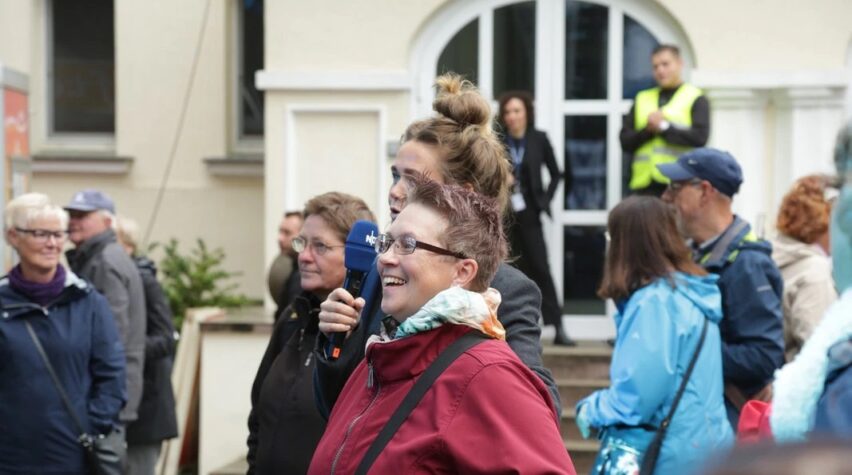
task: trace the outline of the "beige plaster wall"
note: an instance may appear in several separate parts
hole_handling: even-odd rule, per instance
[[[114,141],[58,141],[46,134],[45,0],[1,0],[0,5],[0,61],[30,74],[31,95],[32,145],[33,153],[104,153],[131,157],[134,163],[125,175],[71,174],[35,174],[32,183],[33,189],[47,193],[60,204],[66,202],[74,191],[87,187],[102,188],[116,200],[118,211],[136,219],[144,230],[148,226],[175,135],[201,27],[206,0],[184,0],[178,8],[171,0],[115,1],[116,103],[116,131]],[[224,248],[227,254],[226,268],[244,274],[237,280],[241,291],[254,298],[261,298],[265,292],[265,269],[263,253],[263,178],[221,178],[210,174],[203,160],[207,157],[224,157],[233,149],[233,121],[230,116],[231,84],[232,27],[235,1],[211,1],[202,42],[196,76],[191,89],[186,117],[163,201],[153,229],[152,240],[161,242],[176,236],[187,249],[200,236],[211,246]],[[13,40],[21,34],[24,40]]]
[[[426,18],[447,0],[420,0],[416,1],[380,0],[365,0],[354,2],[343,2],[335,0],[318,0],[309,2],[298,0],[284,0],[266,3],[266,68],[298,71],[321,70],[382,70],[407,68],[409,49],[414,35]]]
[[[1,0],[0,5],[0,63],[19,72],[29,74],[31,70],[31,62],[30,47],[32,38],[33,0]]]
[[[710,2],[673,0],[656,0],[678,20],[692,43],[698,68],[719,71],[747,73],[765,71],[830,70],[844,68],[846,53],[852,34],[852,2],[845,0],[719,0]]]

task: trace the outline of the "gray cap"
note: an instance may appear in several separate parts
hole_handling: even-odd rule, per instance
[[[82,211],[86,212],[100,210],[105,210],[115,214],[115,208],[113,200],[107,195],[99,190],[91,189],[85,189],[74,194],[69,204],[65,205],[64,208],[69,211]]]

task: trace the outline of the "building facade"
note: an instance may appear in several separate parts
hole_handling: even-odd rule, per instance
[[[850,82],[852,67],[852,3],[845,0],[786,1],[564,0],[509,1],[505,0],[361,0],[356,2],[276,0],[96,1],[83,13],[55,0],[0,0],[0,62],[29,76],[33,187],[63,203],[78,187],[100,187],[114,196],[121,211],[151,227],[151,240],[163,241],[173,235],[189,245],[197,236],[226,249],[228,267],[241,271],[240,287],[251,296],[263,295],[265,267],[277,253],[275,237],[280,215],[319,193],[337,189],[362,196],[386,225],[390,161],[406,124],[430,113],[434,75],[450,69],[468,75],[492,99],[507,89],[529,89],[536,97],[536,127],[547,132],[561,164],[570,156],[576,185],[568,196],[560,189],[553,203],[553,220],[545,223],[552,272],[562,295],[570,330],[577,336],[604,336],[611,331],[605,304],[593,296],[601,269],[606,213],[624,194],[625,165],[617,140],[622,117],[636,91],[651,84],[649,53],[657,43],[677,43],[683,51],[689,80],[705,90],[712,104],[711,145],[731,151],[743,166],[746,181],[735,202],[738,213],[769,230],[781,196],[796,177],[813,172],[830,172],[834,136],[851,111]],[[90,43],[65,50],[88,31]],[[100,95],[111,91],[113,100],[102,103]],[[155,216],[154,207],[162,189],[162,202]]]

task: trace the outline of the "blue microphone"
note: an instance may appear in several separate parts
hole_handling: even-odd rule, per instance
[[[378,236],[378,228],[376,224],[365,220],[357,220],[353,226],[345,241],[344,258],[344,264],[346,268],[346,275],[343,286],[354,298],[360,297],[363,285],[366,279],[368,272],[372,269],[377,253],[374,246]],[[328,359],[335,360],[339,357],[345,337],[345,333],[334,333],[329,338],[331,345],[331,349]]]

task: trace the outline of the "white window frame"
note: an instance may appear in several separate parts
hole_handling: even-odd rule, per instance
[[[62,0],[44,0],[44,26],[45,51],[43,69],[45,75],[44,88],[44,96],[45,114],[43,115],[45,136],[43,143],[47,149],[62,149],[78,151],[114,153],[116,143],[115,138],[117,131],[118,101],[115,97],[114,126],[116,130],[112,133],[80,132],[58,132],[54,131],[53,74],[54,63],[53,52],[53,2]],[[115,31],[115,21],[113,17],[113,31]],[[115,42],[115,35],[112,40]]]
[[[565,0],[535,0],[536,4],[536,127],[547,132],[553,143],[558,164],[564,170],[564,116],[569,115],[605,115],[607,119],[607,193],[606,210],[563,210],[561,199],[553,203],[553,221],[543,220],[550,261],[550,266],[561,302],[563,277],[563,227],[568,225],[585,226],[605,226],[608,213],[621,199],[621,168],[622,154],[618,137],[623,116],[633,101],[622,99],[623,37],[623,20],[625,13],[641,24],[662,43],[672,43],[680,46],[687,74],[694,64],[692,50],[687,36],[672,16],[656,4],[641,0],[582,0],[607,7],[609,14],[608,41],[608,76],[607,98],[594,100],[564,100],[564,86]],[[453,2],[438,12],[422,30],[414,45],[410,66],[413,77],[411,107],[414,118],[430,115],[434,76],[441,52],[459,30],[475,19],[479,18],[478,85],[485,96],[493,101],[493,10],[517,2],[519,0],[469,0]],[[591,326],[601,315],[572,315],[566,316]],[[600,329],[591,331],[600,337],[611,331],[606,324]],[[611,302],[607,302],[607,314],[612,314],[614,310]],[[563,197],[563,184],[559,185],[556,196]]]
[[[255,136],[243,135],[243,130],[241,105],[240,76],[243,64],[243,41],[242,0],[233,0],[230,5],[231,10],[232,49],[230,57],[230,77],[231,81],[230,94],[230,139],[232,151],[238,154],[264,154],[264,135]]]

